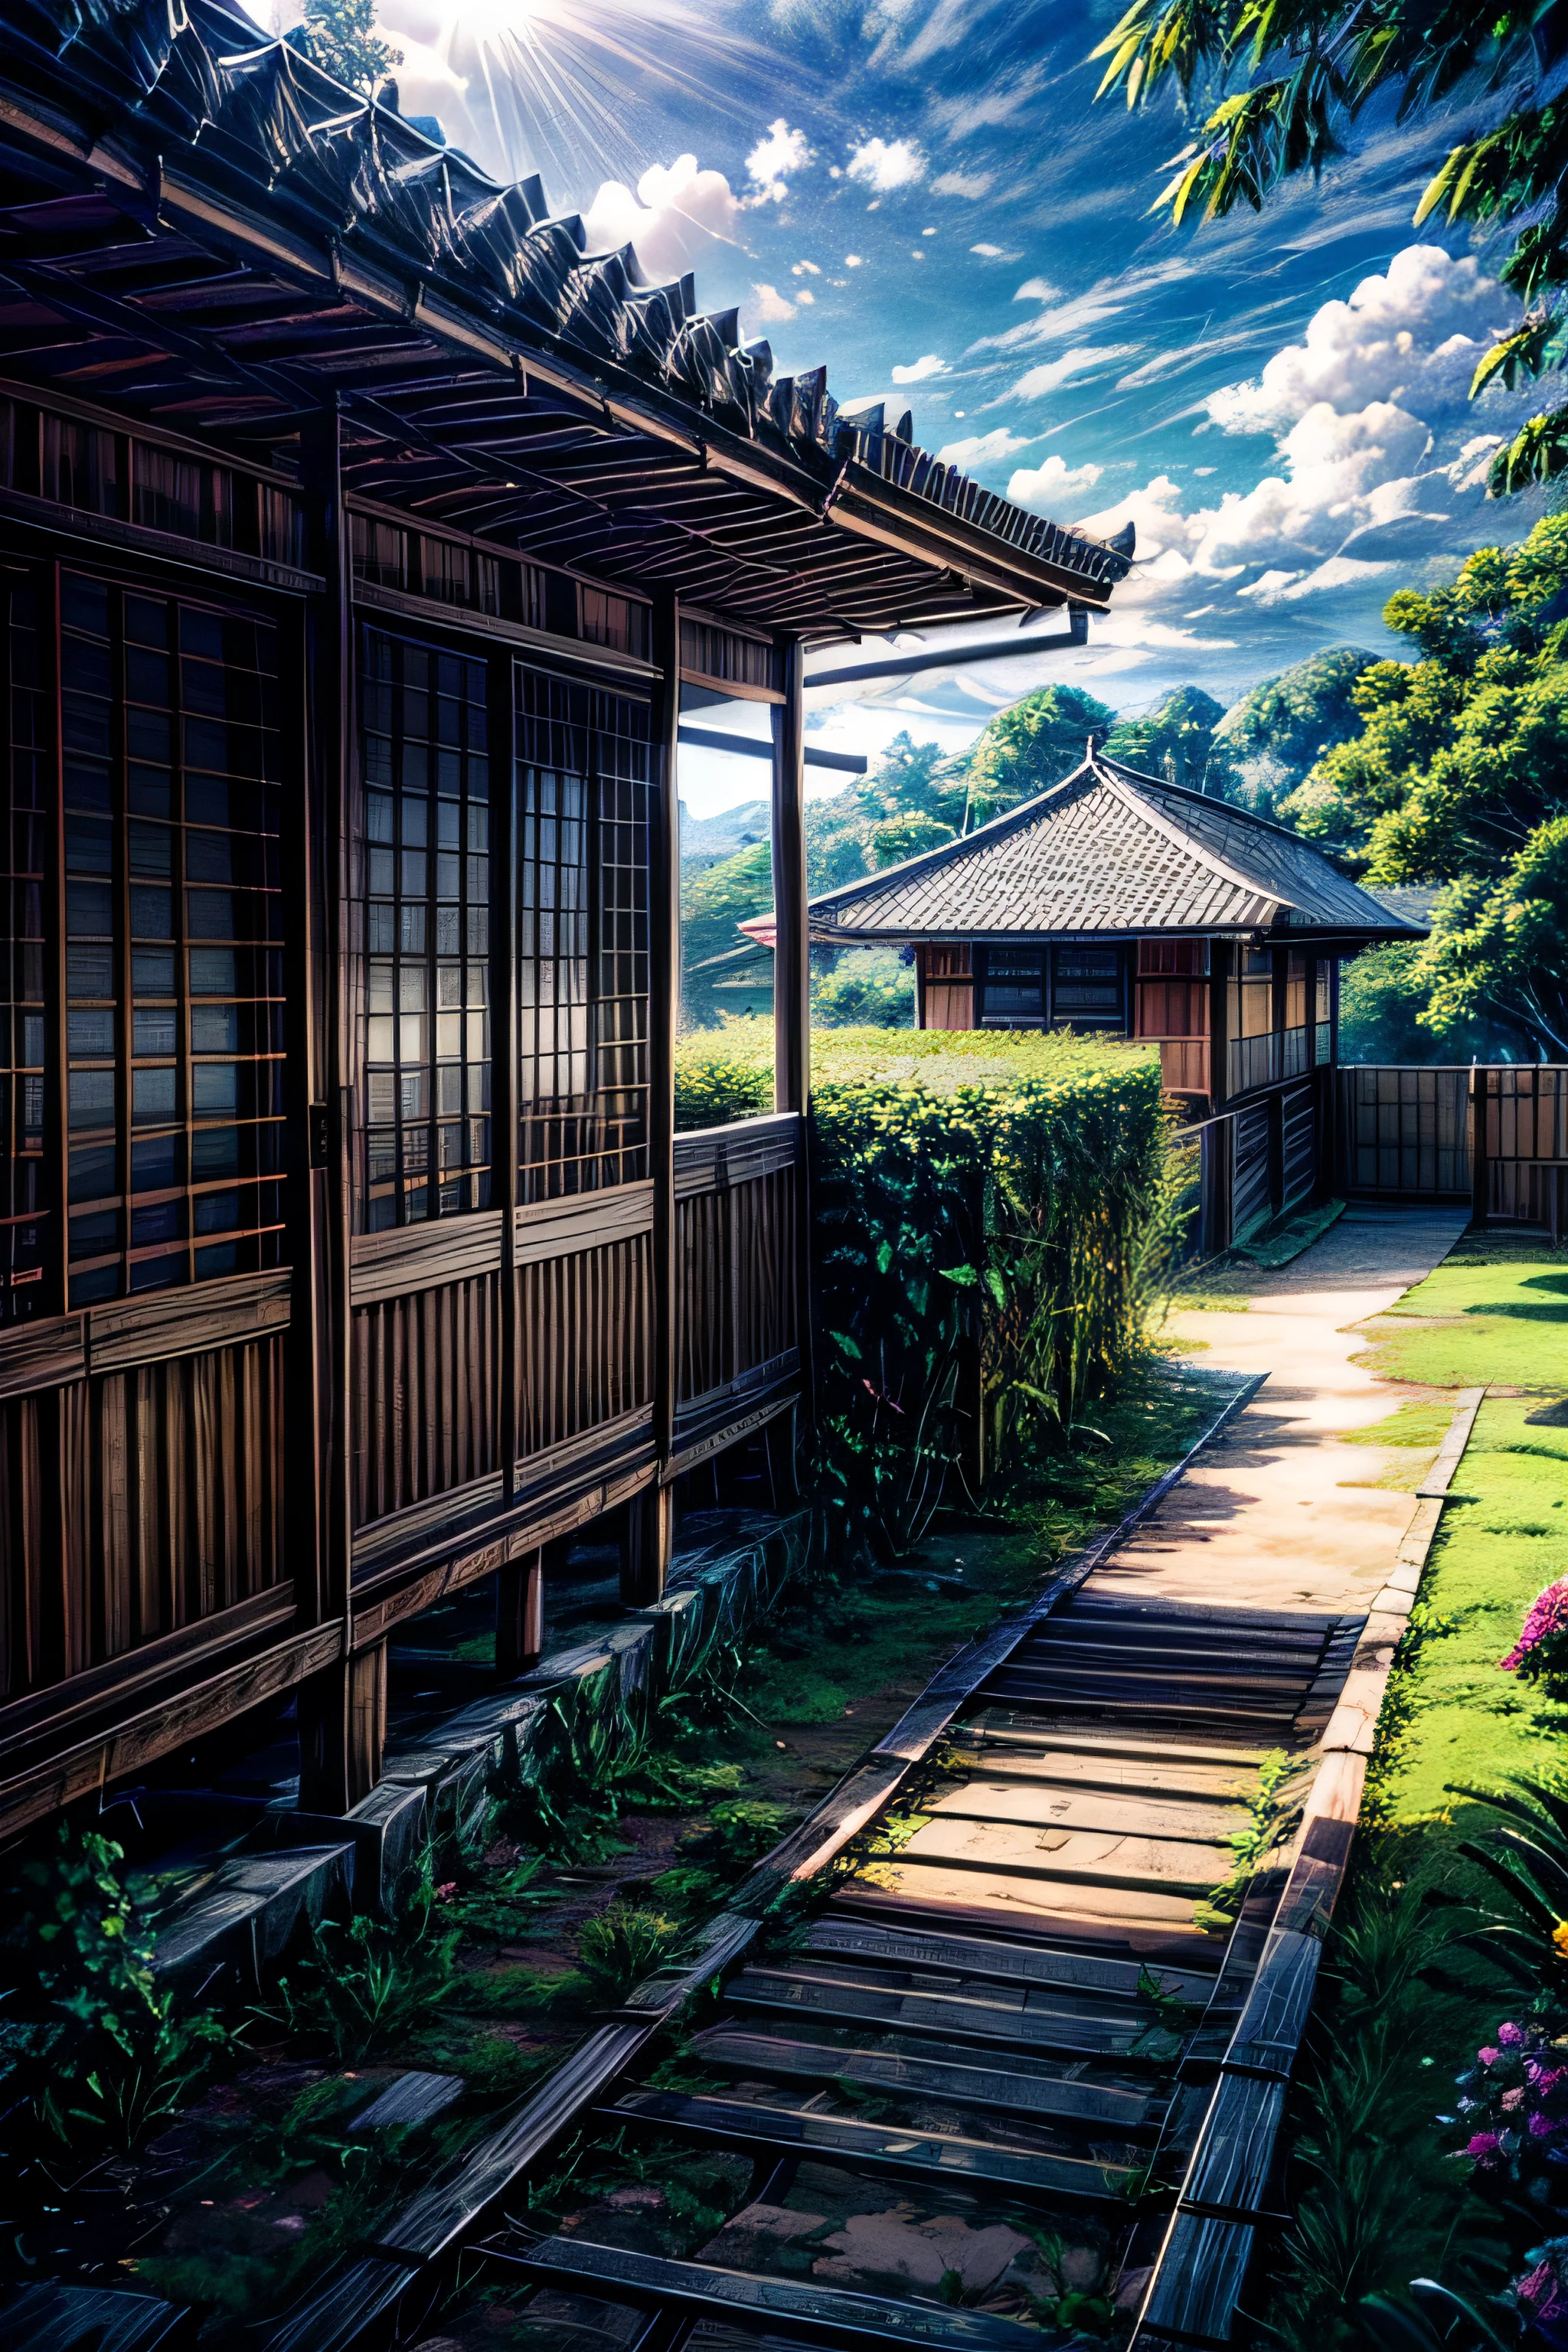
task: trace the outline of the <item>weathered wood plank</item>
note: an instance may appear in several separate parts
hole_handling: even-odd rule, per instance
[[[605,2122],[653,2126],[705,2143],[768,2148],[848,2159],[857,2168],[910,2178],[941,2177],[957,2183],[1005,2189],[1018,2197],[1114,2200],[1123,2197],[1131,2168],[1127,2164],[1040,2153],[961,2136],[758,2103],[654,2091],[633,2092],[599,2114]]]
[[[977,2063],[977,2053],[956,2051],[946,2056],[885,2048],[863,2049],[718,2027],[694,2036],[691,2048],[706,2066],[742,2075],[849,2082],[910,2095],[914,2100],[936,2096],[957,2105],[1135,2134],[1157,2127],[1165,2104],[1144,2091],[1032,2070],[1044,2063],[1012,2054],[1005,2069]]]
[[[553,2238],[533,2246],[516,2259],[519,2266],[542,2284],[584,2285],[646,2308],[667,2308],[710,2318],[742,2317],[752,2326],[773,2322],[806,2341],[841,2347],[926,2346],[953,2352],[1038,2352],[1038,2330],[992,2315],[880,2297],[811,2283],[784,2280],[631,2252],[577,2239]]]
[[[889,1927],[828,1916],[813,1923],[805,1946],[809,1953],[889,1967],[952,1973],[974,1980],[1028,1986],[1068,1986],[1131,2000],[1139,1998],[1144,1966],[1140,1962],[1104,1958],[1083,1950],[1052,1949],[1037,1945],[1011,1945],[997,1939],[947,1931]],[[1215,1980],[1211,1973],[1159,1971],[1162,1988],[1187,2001],[1205,2002]]]

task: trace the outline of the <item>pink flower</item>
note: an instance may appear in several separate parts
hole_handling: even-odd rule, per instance
[[[1515,1671],[1543,1639],[1568,1631],[1568,1580],[1560,1580],[1541,1592],[1531,1603],[1516,1645],[1499,1662],[1503,1670]]]
[[[1500,2104],[1505,2110],[1518,2109],[1523,2104],[1525,2094],[1523,2086],[1517,2085],[1503,2093]]]
[[[1517,2283],[1516,2294],[1521,2302],[1532,2305],[1553,2293],[1556,2283],[1550,2263],[1542,2261],[1536,2268]]]
[[[1504,2045],[1513,2045],[1522,2042],[1525,2037],[1521,2030],[1517,2024],[1510,2022],[1504,2022],[1498,2030],[1499,2043]]]
[[[1500,2145],[1498,2134],[1489,2131],[1483,2131],[1472,2137],[1464,2152],[1484,2168],[1489,2167],[1495,2161]]]
[[[1498,2062],[1500,2052],[1497,2047],[1482,2047],[1478,2053],[1478,2061],[1482,2066],[1489,2067]]]
[[[1540,2138],[1549,2137],[1557,2128],[1556,2120],[1538,2110],[1531,2116],[1528,2122],[1528,2129],[1531,2136]]]

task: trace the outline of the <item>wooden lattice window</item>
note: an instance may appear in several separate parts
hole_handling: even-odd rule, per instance
[[[54,812],[49,751],[54,733],[46,686],[47,667],[38,579],[29,577],[6,583],[8,613],[4,648],[7,747],[5,833],[9,921],[0,971],[5,986],[3,1057],[0,1063],[0,1120],[7,1150],[5,1187],[0,1198],[0,1323],[26,1320],[44,1310],[44,1244],[49,1221],[46,1206],[45,1114],[45,924],[46,832]]]
[[[980,1025],[1013,1028],[1040,1026],[1045,1017],[1045,950],[1038,947],[992,946],[987,954]]]
[[[365,632],[362,685],[364,893],[365,1230],[374,1231],[489,1205],[490,1196],[489,866],[490,781],[486,665],[375,632]]]
[[[60,576],[61,768],[63,800],[69,1305],[74,1306],[279,1264],[283,1220],[282,913],[279,888],[280,769],[275,629],[246,614],[133,592],[67,572]]]
[[[1121,1029],[1124,1019],[1121,957],[1116,946],[1085,945],[1062,945],[1055,949],[1051,1018],[1078,1024]]]
[[[640,1179],[647,1173],[649,752],[647,708],[621,698],[518,669],[520,1146],[521,1199],[536,1201]]]

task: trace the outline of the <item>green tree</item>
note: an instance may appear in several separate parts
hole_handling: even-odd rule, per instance
[[[1143,772],[1196,791],[1205,790],[1215,730],[1225,716],[1224,707],[1200,688],[1186,686],[1173,688],[1142,719],[1118,719],[1106,738],[1104,749],[1110,756]]]
[[[715,984],[733,975],[725,971],[708,972],[695,969],[709,959],[745,946],[737,925],[771,909],[773,903],[771,844],[760,841],[700,871],[689,869],[683,873],[681,898],[681,958],[683,969],[683,1006],[687,1019],[697,1025],[710,1025],[718,1020],[727,1000],[714,995]],[[763,969],[746,976],[764,982],[763,1003],[771,992],[772,971]],[[734,1009],[742,1009],[741,998],[731,998]]]
[[[968,759],[969,829],[1017,805],[1063,780],[1082,761],[1089,740],[1103,746],[1116,720],[1113,711],[1078,688],[1051,686],[1035,691],[992,719]]]
[[[1351,693],[1356,680],[1372,664],[1375,656],[1359,648],[1342,646],[1313,656],[1276,677],[1262,681],[1228,709],[1214,730],[1207,786],[1261,815],[1275,816],[1281,802],[1303,783],[1313,767],[1331,748],[1360,732],[1361,718]]]
[[[1510,88],[1491,125],[1451,152],[1415,208],[1415,225],[1441,209],[1452,223],[1519,226],[1499,277],[1528,307],[1522,326],[1492,344],[1474,372],[1472,397],[1495,380],[1508,386],[1559,370],[1568,357],[1568,113],[1563,99],[1515,105],[1524,76],[1532,99],[1544,71],[1559,62],[1568,40],[1568,17],[1536,0],[1500,0],[1490,7],[1407,0],[1136,0],[1093,55],[1108,60],[1098,95],[1121,89],[1130,107],[1148,103],[1173,79],[1184,102],[1208,105],[1199,135],[1183,150],[1157,205],[1178,225],[1191,213],[1207,222],[1246,203],[1258,211],[1282,180],[1342,153],[1351,124],[1377,93],[1396,95],[1399,116],[1439,116],[1463,82],[1478,78],[1489,96]],[[1568,468],[1568,402],[1531,417],[1491,464],[1490,488],[1500,495]]]
[[[1543,519],[1521,546],[1476,551],[1452,586],[1426,594],[1403,590],[1384,607],[1387,625],[1415,642],[1419,659],[1372,663],[1351,688],[1363,724],[1359,736],[1331,750],[1280,809],[1284,818],[1336,848],[1372,882],[1444,883],[1431,937],[1410,971],[1427,996],[1420,1019],[1441,1038],[1499,1024],[1533,1052],[1560,1059],[1568,1050],[1568,516]]]
[[[374,30],[374,0],[310,0],[304,19],[286,37],[314,64],[349,88],[369,95],[403,58],[402,52],[390,45]]]

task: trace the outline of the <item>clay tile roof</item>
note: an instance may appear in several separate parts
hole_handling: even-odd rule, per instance
[[[1141,773],[1101,753],[1088,758],[1065,782],[968,835],[812,901],[813,934],[824,940],[1017,937],[1100,932],[1121,935],[1162,931],[1247,931],[1277,926],[1384,939],[1423,936],[1425,925],[1379,903],[1302,838],[1231,804]]]

